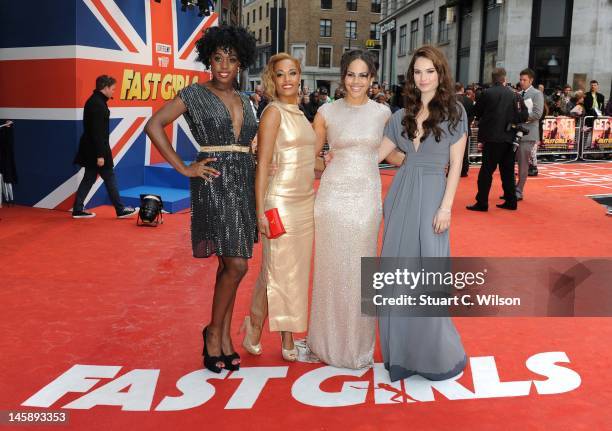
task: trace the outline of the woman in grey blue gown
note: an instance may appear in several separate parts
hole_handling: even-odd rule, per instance
[[[443,54],[435,48],[425,45],[416,51],[408,69],[405,88],[406,108],[398,111],[391,117],[385,129],[381,158],[397,147],[406,153],[405,161],[396,174],[384,203],[384,216],[385,229],[381,257],[450,257],[449,232],[452,205],[459,180],[468,127],[465,110],[456,100],[448,64]],[[467,360],[459,335],[449,317],[411,317],[405,307],[379,308],[379,327],[383,360],[392,382],[417,374],[432,380],[444,380],[455,376],[464,370]]]

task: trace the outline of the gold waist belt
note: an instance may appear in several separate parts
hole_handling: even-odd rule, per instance
[[[224,146],[201,146],[200,149],[201,152],[239,152],[250,153],[250,146],[230,145],[226,145]]]

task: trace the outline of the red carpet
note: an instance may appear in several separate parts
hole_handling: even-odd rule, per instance
[[[281,360],[278,335],[265,332],[262,357],[250,357],[239,347],[241,337],[236,335],[233,342],[243,357],[243,369],[220,382],[201,370],[201,326],[208,321],[216,259],[196,260],[190,256],[188,213],[168,215],[160,228],[138,228],[133,220],[116,220],[110,207],[95,208],[98,218],[73,221],[67,213],[22,207],[0,208],[0,262],[2,282],[1,351],[0,410],[62,411],[70,414],[69,430],[145,429],[281,429],[294,430],[371,429],[570,429],[601,430],[610,428],[612,395],[610,371],[612,320],[607,318],[469,318],[455,319],[471,363],[457,383],[449,382],[432,390],[425,382],[406,382],[404,402],[401,389],[395,403],[389,399],[396,393],[373,377],[373,370],[353,377],[336,368],[329,379],[317,375],[320,364],[287,364]],[[489,213],[471,213],[464,209],[475,197],[477,168],[461,181],[453,212],[451,243],[454,256],[612,256],[611,217],[606,217],[603,208],[584,195],[612,192],[612,164],[541,165],[539,177],[529,179],[517,213],[496,209],[492,198]],[[261,256],[259,246],[241,288],[235,312],[234,333],[246,312]],[[558,364],[544,370],[533,365],[540,357]],[[385,192],[392,181],[392,173],[382,172]],[[501,190],[497,176],[490,196],[497,198]],[[348,404],[324,408],[311,404]]]

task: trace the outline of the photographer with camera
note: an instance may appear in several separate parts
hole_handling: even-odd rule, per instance
[[[485,91],[477,98],[475,106],[475,114],[478,119],[479,139],[483,144],[482,157],[482,165],[479,172],[478,181],[478,191],[475,204],[465,207],[470,211],[488,211],[488,198],[491,186],[493,174],[499,164],[505,203],[496,205],[500,209],[517,210],[517,203],[514,176],[514,164],[516,147],[512,144],[515,134],[513,125],[517,125],[527,120],[527,110],[521,98],[511,89],[506,86],[506,71],[502,68],[495,68],[492,73],[493,86]]]
[[[519,179],[516,185],[516,196],[518,201],[523,200],[524,189],[528,174],[529,166],[529,160],[533,149],[539,137],[539,121],[542,116],[544,107],[544,98],[543,94],[532,86],[533,81],[535,77],[534,71],[528,68],[520,72],[520,79],[521,95],[525,104],[528,109],[528,117],[525,123],[520,124],[520,129],[515,136],[515,140],[522,133],[518,141],[519,145],[516,156],[518,164]]]

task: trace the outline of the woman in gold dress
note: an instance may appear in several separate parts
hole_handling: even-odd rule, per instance
[[[255,186],[258,227],[263,236],[262,245],[263,249],[262,266],[253,294],[249,317],[245,316],[243,348],[255,355],[261,354],[260,338],[265,318],[268,314],[270,330],[281,332],[282,356],[286,361],[296,361],[297,355],[292,333],[306,332],[308,319],[308,291],[314,231],[313,209],[314,205],[315,134],[310,124],[298,106],[298,96],[301,74],[300,62],[286,53],[279,53],[271,58],[262,76],[266,96],[271,100],[261,116],[258,134],[258,161]],[[277,208],[286,233],[274,239],[269,238],[270,228],[264,212],[272,208]],[[273,175],[269,175],[271,164],[275,167]]]

